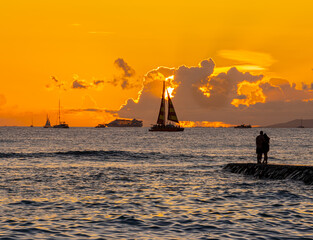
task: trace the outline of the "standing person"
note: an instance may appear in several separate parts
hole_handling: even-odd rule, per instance
[[[259,134],[256,138],[256,147],[257,159],[257,163],[260,164],[262,159],[262,155],[264,151],[263,150],[263,146],[264,138],[263,131],[260,131],[260,136]]]
[[[268,156],[267,154],[269,150],[269,145],[270,139],[267,135],[266,133],[262,136],[264,137],[263,148],[264,158],[263,163],[266,164],[267,164]]]

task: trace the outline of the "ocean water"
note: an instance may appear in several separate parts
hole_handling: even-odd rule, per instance
[[[175,133],[149,132],[147,128],[86,128],[52,129],[21,127],[0,127],[0,239],[313,239],[313,186],[290,180],[261,180],[248,176],[234,174],[224,171],[222,167],[231,162],[256,162],[255,139],[261,129],[205,128],[194,128]],[[313,165],[313,152],[312,143],[313,129],[263,129],[271,139],[271,148],[269,154],[269,163]]]

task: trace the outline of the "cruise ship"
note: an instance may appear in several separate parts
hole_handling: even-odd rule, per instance
[[[105,125],[108,127],[142,127],[143,125],[143,120],[131,119],[118,118],[113,121]]]

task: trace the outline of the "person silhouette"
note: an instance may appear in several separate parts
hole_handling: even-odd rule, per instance
[[[263,150],[263,144],[265,140],[264,139],[263,131],[260,131],[260,136],[259,134],[256,138],[256,149],[257,159],[257,163],[260,164],[262,159],[262,155],[264,151]]]
[[[268,157],[267,153],[269,152],[269,145],[270,139],[267,135],[266,132],[263,136],[264,139],[262,149],[263,147],[264,158],[263,163],[266,164],[268,163]]]

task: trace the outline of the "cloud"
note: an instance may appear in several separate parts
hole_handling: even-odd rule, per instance
[[[90,86],[91,85],[84,80],[78,78],[80,77],[76,74],[74,74],[73,77],[74,81],[72,83],[72,88],[75,89],[86,89],[90,87]]]
[[[167,86],[178,86],[174,91],[175,98],[174,99],[178,114],[185,119],[184,113],[187,113],[202,103],[202,102],[208,98],[197,88],[207,83],[209,77],[213,72],[215,64],[212,59],[203,61],[196,67],[190,67],[182,66],[177,69],[162,67],[153,70],[147,73],[144,80],[144,85],[142,90],[140,93],[140,99],[137,104],[133,99],[129,99],[125,105],[123,105],[118,114],[125,117],[133,117],[147,119],[150,121],[157,117],[157,110],[160,103],[160,99],[162,90],[162,81],[171,76],[175,75],[173,80],[168,79]]]
[[[65,113],[69,113],[82,112],[91,112],[106,113],[110,113],[112,112],[105,110],[107,109],[93,108],[78,108],[76,109],[70,109],[64,110]]]
[[[53,86],[49,85],[50,84],[46,85],[46,88],[51,89],[58,88],[60,90],[66,90],[65,83],[57,78],[56,76],[51,76],[51,80],[53,80]]]
[[[134,69],[131,68],[123,59],[119,58],[117,59],[116,59],[114,63],[115,63],[115,65],[122,69],[124,73],[123,76],[126,77],[131,77],[135,75],[135,73]]]
[[[95,85],[99,85],[104,83],[104,81],[102,80],[94,80],[93,84]]]
[[[74,80],[72,86],[72,88],[76,89],[76,88],[80,89],[84,89],[88,88],[88,85],[84,85],[86,84],[84,81]]]
[[[290,84],[287,80],[276,78],[268,79],[261,74],[257,75],[247,72],[243,72],[233,67],[224,72],[214,75],[215,64],[212,59],[202,61],[198,66],[193,67],[181,66],[175,69],[173,68],[161,67],[152,70],[147,73],[144,78],[143,88],[139,91],[137,100],[132,99],[128,99],[118,112],[121,117],[135,118],[134,117],[143,119],[146,125],[156,122],[160,104],[160,100],[162,89],[162,81],[167,79],[167,85],[175,88],[173,92],[173,101],[179,120],[186,121],[197,121],[222,122],[232,124],[241,124],[243,123],[255,125],[269,124],[274,122],[295,118],[304,117],[309,114],[309,109],[313,107],[313,92],[309,86],[297,90],[295,84]],[[167,78],[173,75],[173,79]]]
[[[102,80],[95,80],[91,83],[90,83],[83,79],[80,79],[78,75],[76,74],[74,74],[73,76],[74,82],[73,80],[71,88],[74,89],[88,89],[99,86],[99,85],[104,84],[104,81]]]
[[[227,105],[232,104],[234,99],[238,99],[238,104],[236,103],[237,107],[240,104],[247,105],[247,100],[245,103],[244,99],[248,99],[254,96],[243,92],[238,89],[238,83],[245,82],[246,84],[253,83],[262,79],[264,75],[253,75],[248,72],[243,73],[239,71],[235,68],[232,68],[225,73],[221,73],[216,76],[211,77],[207,86],[207,92],[211,95],[207,101],[211,107],[217,108],[226,106]]]
[[[112,78],[114,79],[108,82],[115,86],[120,86],[124,89],[128,89],[136,87],[139,87],[141,83],[142,82],[135,78],[135,70],[126,63],[122,58],[117,58],[114,63],[117,68],[121,70],[122,74],[120,76]]]
[[[296,89],[296,85],[294,84],[290,84],[287,80],[279,78],[272,78],[266,83],[260,85],[263,91],[267,98],[267,102],[273,102],[278,101],[282,102],[301,101],[308,101],[312,99],[313,99],[313,92],[307,87],[305,87],[301,89]]]
[[[272,65],[275,61],[270,54],[259,52],[243,50],[219,50],[218,55],[224,58],[237,61],[241,63],[248,64],[252,64],[256,66],[263,67],[268,67]]]

